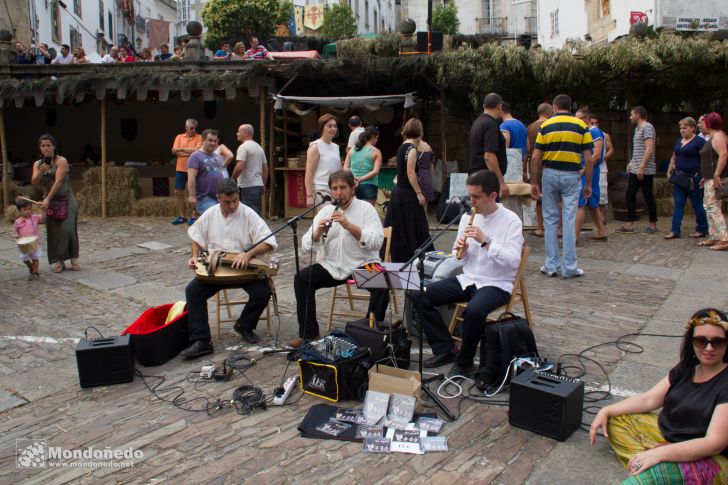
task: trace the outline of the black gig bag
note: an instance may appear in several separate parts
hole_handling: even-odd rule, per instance
[[[476,386],[483,391],[489,386],[499,384],[505,377],[510,363],[514,357],[538,357],[538,352],[534,336],[526,319],[517,316],[509,312],[503,312],[496,321],[486,323],[481,343],[480,368],[476,375]]]

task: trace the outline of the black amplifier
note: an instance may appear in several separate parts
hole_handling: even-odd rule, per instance
[[[133,381],[134,373],[134,356],[129,335],[98,338],[99,339],[80,340],[76,349],[76,355],[80,386],[83,388],[129,382]]]
[[[526,370],[512,379],[511,384],[509,407],[509,424],[564,442],[581,424],[582,418],[584,391],[584,383],[579,380],[548,373]]]

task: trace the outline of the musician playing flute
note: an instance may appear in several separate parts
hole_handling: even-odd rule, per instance
[[[423,329],[434,355],[423,362],[424,367],[437,367],[454,362],[448,374],[449,378],[456,375],[468,376],[472,371],[474,355],[484,330],[486,318],[490,312],[506,304],[510,298],[520,261],[523,242],[522,223],[515,213],[496,202],[500,188],[498,177],[493,171],[483,169],[467,177],[466,184],[471,203],[478,210],[470,225],[470,217],[462,216],[457,238],[453,246],[453,255],[457,255],[463,247],[463,274],[443,279],[426,285],[424,292],[414,291],[407,292],[420,319]],[[456,347],[448,328],[436,306],[461,302],[468,302],[463,314],[462,345],[460,349]]]
[[[384,239],[382,223],[376,211],[372,205],[355,197],[355,178],[350,170],[338,170],[329,176],[329,185],[335,204],[327,205],[316,215],[311,226],[302,239],[302,249],[305,254],[322,249],[319,262],[303,269],[294,278],[294,282],[299,330],[299,336],[288,343],[291,347],[299,348],[304,340],[314,340],[319,338],[319,325],[316,319],[316,307],[315,292],[321,288],[330,288],[346,283],[353,270],[371,262],[380,262],[379,253]],[[383,321],[389,300],[389,291],[385,289],[369,290],[371,295],[367,315],[373,312],[377,320]]]
[[[224,178],[217,184],[217,203],[202,214],[195,224],[189,227],[188,233],[192,241],[192,255],[188,263],[191,269],[196,269],[198,255],[201,250],[213,251],[220,250],[237,254],[231,266],[234,269],[245,269],[253,257],[259,257],[276,249],[277,244],[274,236],[247,252],[243,251],[247,246],[268,235],[271,231],[263,219],[252,209],[240,203],[236,179]],[[255,331],[259,319],[266,308],[272,293],[269,283],[266,279],[257,279],[233,285],[210,284],[193,279],[186,288],[185,292],[188,309],[188,329],[190,346],[180,353],[184,356],[190,358],[212,353],[213,349],[208,319],[207,300],[221,290],[227,288],[242,288],[248,295],[249,299],[233,328],[245,342],[253,344],[260,340]]]

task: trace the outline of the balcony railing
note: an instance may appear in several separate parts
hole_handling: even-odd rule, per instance
[[[507,34],[507,17],[495,17],[491,18],[476,18],[476,24],[477,32],[481,34],[502,35]]]

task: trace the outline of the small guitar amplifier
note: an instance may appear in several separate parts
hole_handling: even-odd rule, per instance
[[[94,339],[81,339],[76,349],[76,355],[80,386],[83,388],[113,384],[131,382],[134,376],[134,356],[129,335]]]
[[[582,418],[584,391],[584,383],[579,380],[548,373],[525,370],[512,379],[511,384],[509,407],[509,424],[564,442],[581,424]]]

